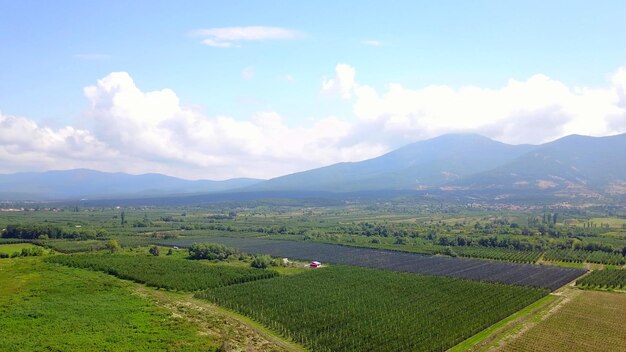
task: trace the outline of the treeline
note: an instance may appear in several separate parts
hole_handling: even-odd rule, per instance
[[[233,257],[247,261],[251,259],[250,266],[255,268],[264,269],[274,266],[280,266],[282,262],[277,259],[274,259],[268,255],[250,255],[240,252],[236,249],[219,244],[213,243],[194,243],[189,249],[189,259],[202,259],[223,261]]]
[[[491,248],[505,248],[525,251],[534,250],[567,249],[590,251],[599,251],[609,253],[619,253],[626,256],[626,247],[622,248],[616,248],[608,244],[596,243],[592,242],[584,243],[574,238],[570,238],[563,240],[552,240],[541,238],[525,238],[521,239],[517,238],[492,236],[470,237],[462,235],[456,236],[437,236],[435,243],[439,245],[448,246],[477,246]]]
[[[69,228],[46,224],[9,224],[0,235],[0,237],[6,238],[25,239],[73,239],[77,240],[100,239],[108,238],[108,233],[104,230],[100,229],[80,228]]]

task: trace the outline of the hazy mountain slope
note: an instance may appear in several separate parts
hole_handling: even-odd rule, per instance
[[[396,189],[417,189],[442,185],[448,182],[491,169],[510,161],[532,150],[534,146],[524,145],[514,146],[494,141],[482,136],[471,134],[446,135],[432,139],[411,144],[376,158],[359,162],[341,163],[276,178],[260,183],[250,188],[252,190],[305,190],[328,191],[350,191]]]
[[[83,169],[72,170],[20,173],[4,175],[0,175],[0,198],[11,199],[52,199],[90,197],[104,197],[134,195],[157,195],[162,194],[212,192],[225,191],[252,185],[260,181],[255,179],[234,179],[222,181],[213,181],[205,180],[193,181],[157,174],[131,175],[123,173],[109,173]]]
[[[478,174],[455,183],[457,185],[473,189],[495,188],[506,189],[540,189],[574,193],[579,192],[593,192],[624,193],[618,190],[626,185],[626,134],[606,137],[591,137],[576,135],[568,136],[540,146],[534,150],[506,164],[489,171]]]

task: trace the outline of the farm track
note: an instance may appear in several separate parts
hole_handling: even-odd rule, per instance
[[[302,347],[292,342],[287,341],[277,336],[265,328],[243,317],[205,301],[194,298],[192,294],[172,292],[154,289],[141,284],[133,284],[135,293],[168,310],[176,317],[184,319],[199,327],[202,333],[214,337],[218,340],[223,342],[222,347],[224,351],[232,351],[261,352],[269,351],[274,352],[301,352],[306,350]]]
[[[190,246],[195,242],[214,242],[236,248],[244,252],[256,254],[267,254],[277,257],[286,257],[307,260],[318,260],[324,262],[390,270],[395,271],[462,278],[480,281],[486,281],[546,288],[553,291],[585,273],[585,269],[523,264],[488,260],[425,255],[395,251],[353,247],[329,244],[298,241],[271,240],[248,238],[212,237],[204,240],[200,239],[167,241],[162,242],[163,245],[186,247]]]

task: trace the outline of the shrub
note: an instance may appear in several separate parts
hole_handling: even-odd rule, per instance
[[[251,267],[263,269],[267,268],[272,265],[272,260],[269,256],[265,255],[256,255],[251,263]]]
[[[112,240],[107,241],[106,245],[105,247],[112,253],[118,252],[121,248],[117,240],[112,239]]]

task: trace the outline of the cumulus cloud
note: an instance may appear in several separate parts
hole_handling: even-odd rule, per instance
[[[150,92],[142,92],[127,73],[120,72],[111,74],[98,81],[96,85],[85,88],[85,95],[90,103],[84,117],[95,123],[94,134],[99,140],[134,158],[170,165],[168,173],[190,175],[194,177],[223,178],[239,176],[270,177],[339,161],[361,159],[375,156],[386,150],[386,146],[361,143],[340,146],[342,140],[351,130],[350,124],[333,117],[324,118],[307,127],[289,127],[276,112],[260,112],[248,121],[240,121],[228,116],[208,117],[190,108],[181,106],[178,98],[174,92],[168,89]]]
[[[356,70],[352,67],[346,64],[338,64],[335,69],[335,77],[330,79],[325,79],[322,84],[322,94],[329,96],[339,96],[344,99],[351,99],[353,91],[356,87],[355,78],[356,74]]]
[[[490,89],[473,86],[454,88],[443,85],[433,85],[415,89],[407,88],[400,84],[392,83],[382,92],[356,81],[356,70],[348,65],[337,65],[335,78],[323,82],[321,91],[338,93],[342,98],[351,99],[353,112],[361,126],[358,130],[367,132],[369,128],[387,136],[390,143],[406,143],[451,132],[476,132],[508,143],[541,143],[570,134],[605,135],[624,132],[624,118],[626,111],[623,103],[626,84],[626,70],[619,69],[606,88],[570,87],[545,75],[538,74],[521,81],[511,79],[502,87]]]
[[[0,113],[0,168],[0,172],[9,172],[21,170],[41,170],[72,167],[84,167],[89,164],[94,167],[101,161],[118,157],[117,153],[95,138],[91,132],[67,126],[59,129],[54,129],[40,125],[28,118],[4,115]]]
[[[202,43],[209,46],[221,48],[228,48],[239,47],[238,42],[245,41],[287,40],[298,38],[301,33],[287,28],[264,26],[245,26],[243,27],[220,27],[216,28],[200,29],[193,32],[195,36],[203,37]]]
[[[404,144],[452,132],[476,132],[508,143],[540,143],[574,133],[589,135],[607,135],[626,132],[626,69],[620,68],[603,87],[572,87],[540,73],[523,80],[510,80],[499,87],[490,89],[474,86],[454,88],[442,84],[411,89],[394,82],[381,90],[357,81],[356,69],[346,64],[335,66],[335,77],[322,81],[322,94],[342,98],[341,103],[352,109],[352,116],[320,118],[307,125],[294,125],[275,111],[260,111],[245,121],[224,115],[209,116],[191,107],[182,105],[176,93],[170,89],[142,91],[127,72],[113,72],[83,90],[88,103],[82,115],[84,128],[69,126],[53,129],[28,118],[0,114],[0,172],[73,168],[81,167],[134,173],[157,172],[188,178],[221,179],[236,177],[272,177],[343,161],[357,161],[376,156]]]

